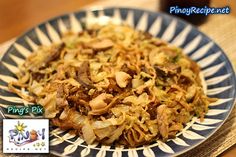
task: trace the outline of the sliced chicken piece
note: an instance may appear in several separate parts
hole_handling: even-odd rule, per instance
[[[194,97],[197,91],[197,89],[196,85],[193,84],[192,86],[188,87],[186,96],[187,102],[190,102]]]
[[[99,95],[90,101],[89,104],[93,111],[94,110],[98,110],[106,107],[107,105],[106,99],[107,100],[111,99],[114,97],[110,94],[103,93]]]
[[[128,74],[124,72],[120,71],[115,73],[115,78],[117,83],[119,87],[124,88],[128,85],[129,81],[132,77]]]
[[[163,138],[163,139],[167,139],[168,138],[169,130],[169,126],[171,115],[171,110],[166,106],[168,105],[160,105],[157,109],[157,119],[160,133]]]

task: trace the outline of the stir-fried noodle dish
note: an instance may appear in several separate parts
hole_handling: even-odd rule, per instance
[[[24,64],[19,67],[20,71],[17,74],[18,81],[9,83],[9,89],[27,101],[43,105],[45,112],[43,117],[51,119],[52,125],[60,127],[62,129],[70,130],[79,135],[89,144],[96,142],[108,145],[116,144],[134,147],[149,143],[158,140],[166,141],[167,139],[174,138],[178,132],[182,130],[186,123],[190,121],[193,116],[198,116],[202,121],[207,112],[209,103],[216,100],[213,98],[208,98],[204,93],[199,74],[200,70],[198,65],[183,54],[182,50],[154,37],[146,32],[139,31],[125,25],[120,25],[108,24],[104,26],[95,25],[77,34],[70,32],[63,35],[60,43],[55,43],[50,46],[42,46],[25,60]],[[24,89],[29,92],[23,92],[19,89]]]

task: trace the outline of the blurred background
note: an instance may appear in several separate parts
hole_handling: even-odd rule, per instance
[[[99,7],[108,6],[124,6],[139,7],[151,10],[156,11],[160,10],[160,5],[169,0],[4,0],[0,0],[0,43],[8,40],[21,34],[30,28],[42,22],[55,16],[74,11],[78,10],[85,7],[92,7],[101,6]],[[209,5],[216,7],[222,7],[228,5],[232,7],[232,13],[236,15],[236,0],[210,0],[211,4]],[[188,0],[187,3],[191,4],[191,1]],[[199,0],[203,2],[209,0]],[[181,1],[179,0],[170,0],[171,1]],[[192,0],[195,1],[200,1],[198,0]]]

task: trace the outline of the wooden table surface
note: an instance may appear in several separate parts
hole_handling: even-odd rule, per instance
[[[74,11],[78,10],[86,5],[90,4],[97,0],[0,0],[0,43],[7,41],[14,37],[18,36],[24,32],[42,22],[55,16]],[[236,146],[235,146],[223,153],[221,156],[226,157],[236,157]]]
[[[0,43],[1,43],[19,35],[31,28],[42,22],[55,16],[57,16],[66,13],[78,10],[83,7],[83,6],[95,1],[96,0],[0,0]]]

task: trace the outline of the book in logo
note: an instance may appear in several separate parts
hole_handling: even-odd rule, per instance
[[[49,123],[48,119],[4,119],[3,122],[3,153],[49,153]]]

